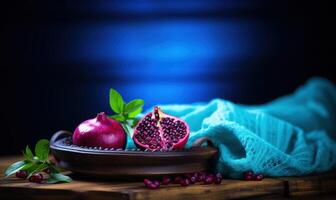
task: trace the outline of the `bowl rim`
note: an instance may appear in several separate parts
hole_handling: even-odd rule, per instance
[[[53,152],[53,150],[71,153],[74,153],[90,155],[121,156],[131,156],[154,157],[173,157],[196,156],[204,156],[216,154],[218,152],[217,148],[216,148],[211,145],[205,146],[201,146],[204,142],[208,140],[207,138],[201,138],[194,142],[191,148],[181,150],[167,151],[138,151],[130,149],[120,150],[112,150],[108,149],[108,150],[103,149],[91,148],[85,148],[78,146],[73,146],[64,144],[64,142],[68,137],[72,136],[72,132],[62,130],[55,133],[52,137],[50,141],[50,148]]]

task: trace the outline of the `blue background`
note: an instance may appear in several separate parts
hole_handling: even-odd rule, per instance
[[[224,98],[238,103],[251,104],[260,104],[292,91],[310,77],[320,75],[335,81],[332,71],[335,62],[331,54],[331,42],[335,39],[330,26],[332,22],[329,2],[291,1],[249,1],[245,0],[213,1],[95,1],[91,0],[77,1],[61,1],[35,1],[15,2],[7,7],[3,36],[5,51],[1,62],[3,95],[2,102],[2,114],[5,119],[3,125],[5,139],[1,147],[1,153],[16,153],[27,144],[32,144],[38,139],[43,137],[48,138],[59,129],[73,130],[83,120],[94,117],[100,111],[111,113],[108,103],[108,90],[115,87],[128,101],[135,98],[142,98],[146,101],[145,108],[158,104],[175,103],[189,103],[201,101],[208,101],[214,98]]]

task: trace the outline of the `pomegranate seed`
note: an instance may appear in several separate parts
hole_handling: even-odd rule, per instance
[[[253,180],[254,174],[252,171],[248,171],[243,173],[244,178],[246,181],[250,181]]]
[[[253,180],[253,175],[247,175],[245,177],[244,175],[244,179],[247,181],[249,181]]]
[[[21,171],[16,172],[15,176],[16,174],[16,177],[21,178],[27,178],[28,174],[27,171],[23,170],[19,170]]]
[[[29,180],[30,182],[41,183],[43,179],[43,175],[41,173],[37,173],[32,175],[29,177]]]
[[[214,183],[217,184],[221,184],[222,180],[222,178],[216,177],[215,176]]]
[[[144,185],[146,186],[150,184],[151,183],[153,183],[148,179],[144,179]]]
[[[171,182],[171,178],[167,176],[164,176],[162,179],[162,183],[163,185],[167,185]]]
[[[199,182],[203,182],[205,178],[205,175],[207,175],[203,172],[197,172],[197,176],[195,177],[197,177],[197,181]]]
[[[155,189],[159,188],[160,185],[157,185],[151,182],[151,184],[150,182],[147,186],[147,188],[151,189]]]
[[[203,182],[205,180],[206,176],[205,174],[199,174],[197,178],[198,183],[199,182]]]
[[[156,180],[155,179],[152,183],[158,186],[159,188],[160,184],[160,181]]]
[[[174,182],[175,184],[179,184],[182,178],[181,176],[177,176],[176,178],[175,176]]]
[[[212,184],[214,180],[214,176],[211,174],[207,176],[206,177],[204,181],[204,184]]]
[[[153,112],[146,114],[139,122],[135,128],[133,136],[133,140],[138,147],[144,149],[148,149],[148,151],[165,151],[179,149],[183,148],[189,136],[189,128],[187,123],[180,119],[176,117],[168,115],[162,112],[159,107],[155,107]]]
[[[160,187],[160,182],[158,180],[154,180],[152,181],[149,179],[144,179],[144,184],[147,188],[152,189],[156,189]]]
[[[255,176],[254,175],[253,180],[258,181],[260,181],[264,178],[262,174],[259,174]]]
[[[218,172],[218,173],[215,174],[215,177],[218,178],[222,179],[222,174]]]
[[[195,176],[191,176],[193,177],[190,177],[190,182],[191,184],[195,184],[197,182],[197,178]]]
[[[242,174],[245,176],[253,176],[254,175],[253,171],[247,171]]]
[[[183,186],[189,186],[190,182],[191,181],[187,178],[183,179],[180,180],[180,185]]]

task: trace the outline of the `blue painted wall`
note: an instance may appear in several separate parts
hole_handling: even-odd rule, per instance
[[[4,23],[3,44],[5,52],[1,61],[2,85],[5,98],[1,99],[3,107],[3,116],[7,116],[3,124],[6,144],[0,145],[1,153],[16,153],[28,143],[33,144],[37,138],[48,137],[54,132],[60,129],[73,130],[80,121],[94,117],[97,112],[103,111],[111,113],[108,103],[108,89],[114,88],[121,92],[126,99],[143,98],[146,103],[145,108],[158,104],[175,103],[190,103],[200,101],[208,101],[214,98],[224,98],[238,103],[253,104],[263,103],[292,91],[311,76],[321,75],[335,81],[332,71],[335,61],[330,53],[331,42],[334,38],[330,26],[333,22],[329,11],[330,7],[323,3],[310,1],[268,1],[264,0],[250,1],[245,0],[213,1],[200,0],[192,1],[183,0],[137,1],[57,0],[59,1],[26,1],[6,6],[6,23]],[[19,117],[25,118],[18,124],[14,120]]]

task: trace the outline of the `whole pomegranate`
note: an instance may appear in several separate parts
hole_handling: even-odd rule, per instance
[[[102,112],[98,113],[96,118],[87,120],[83,122],[78,126],[74,132],[73,137],[73,144],[81,146],[97,147],[108,148],[113,148],[117,149],[120,148],[124,149],[126,145],[126,134],[121,124],[105,115],[106,114]]]
[[[176,117],[168,115],[162,112],[159,107],[154,107],[153,112],[146,114],[138,123],[134,130],[133,139],[137,146],[144,149],[148,149],[153,151],[160,150],[178,149],[182,149],[186,143],[189,137],[189,133],[190,133],[188,124],[184,121]]]

